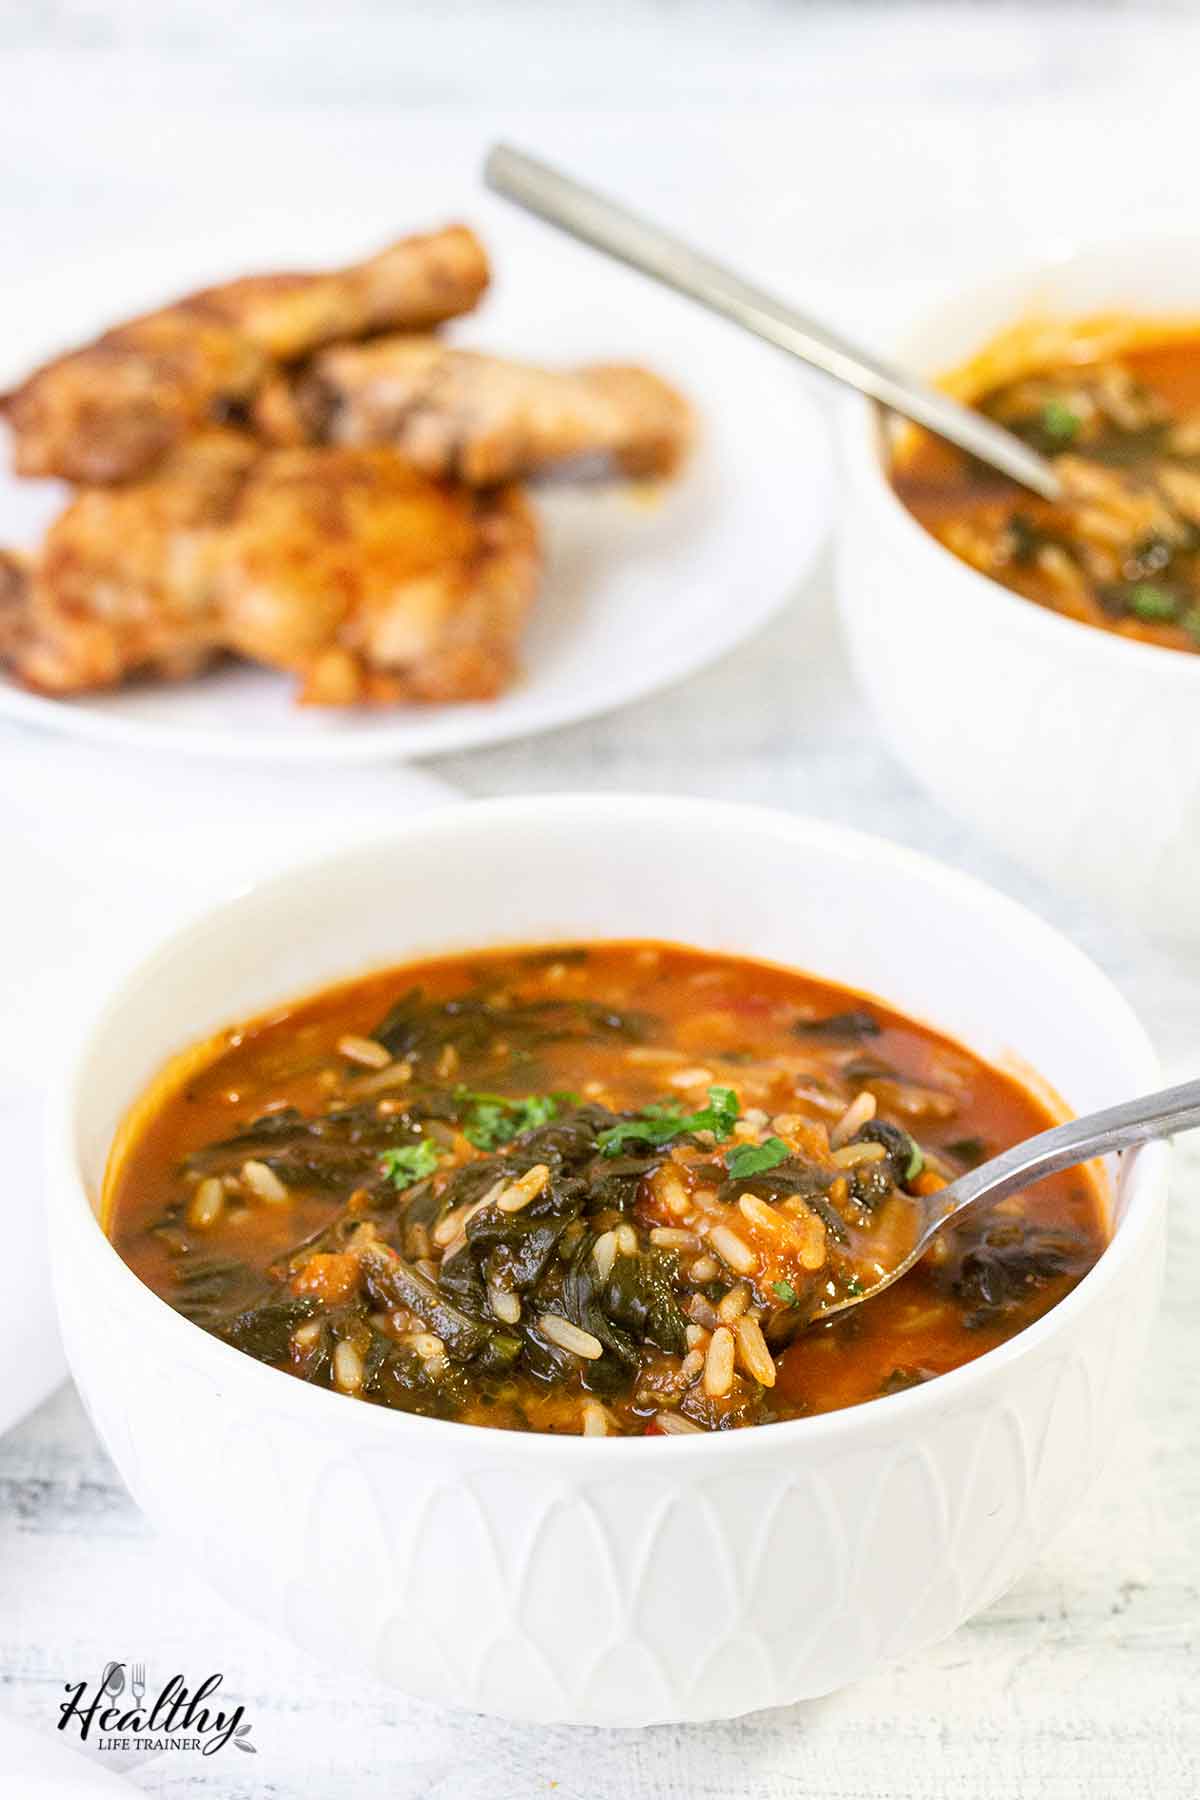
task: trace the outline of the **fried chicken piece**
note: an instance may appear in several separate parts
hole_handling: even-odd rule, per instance
[[[196,673],[220,649],[219,624],[212,606],[214,531],[228,518],[239,487],[259,451],[253,441],[235,432],[213,431],[193,439],[171,455],[151,478],[122,487],[83,489],[51,525],[38,555],[22,560],[7,552],[0,561],[0,655],[20,681],[36,690],[59,695],[114,686],[137,675],[181,680]]]
[[[541,562],[535,520],[525,497],[513,486],[480,493],[429,478],[388,449],[310,449],[270,452],[255,466],[239,494],[231,524],[221,535],[214,597],[225,643],[240,654],[300,675],[302,702],[331,705],[491,699],[514,678],[519,634],[536,591]]]
[[[454,226],[436,233],[405,238],[365,262],[330,273],[251,276],[202,291],[104,334],[101,338],[38,369],[3,402],[15,439],[14,466],[20,476],[56,475],[78,482],[113,482],[140,476],[189,432],[239,413],[279,362],[299,358],[335,341],[384,330],[429,328],[474,306],[488,283],[488,264],[480,243],[466,227]]]
[[[316,449],[264,452],[241,433],[213,432],[191,441],[143,483],[83,490],[52,525],[38,557],[0,553],[0,656],[26,686],[57,695],[106,688],[138,675],[186,678],[224,649],[299,675],[304,701],[333,705],[488,699],[515,674],[518,636],[537,589],[540,561],[535,519],[522,493],[512,486],[480,493],[429,478],[388,449]]]
[[[385,331],[403,330],[424,331],[476,307],[491,278],[486,253],[473,231],[457,224],[436,232],[405,237],[366,261],[330,273],[285,273],[246,277],[202,291],[179,303],[192,317],[216,321],[235,330],[274,360],[288,363],[330,344]]]
[[[633,366],[601,365],[566,371],[549,370],[449,347],[432,338],[391,336],[356,345],[337,346],[318,355],[291,381],[269,384],[261,395],[254,422],[276,442],[326,441],[341,444],[395,446],[427,473],[454,477],[474,487],[531,475],[565,463],[594,457],[630,476],[667,476],[680,464],[693,432],[688,402],[657,375]]]
[[[42,367],[3,402],[12,435],[15,473],[28,477],[57,476],[84,484],[117,482],[150,473],[163,456],[192,432],[245,404],[271,370],[271,362],[258,347],[232,328],[172,309],[114,330],[95,343]]]
[[[12,663],[26,631],[29,607],[29,589],[32,570],[32,559],[15,551],[0,549],[0,665]]]

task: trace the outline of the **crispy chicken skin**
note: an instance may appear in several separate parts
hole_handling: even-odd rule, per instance
[[[336,346],[317,355],[295,378],[268,384],[260,396],[255,422],[263,434],[280,442],[324,441],[350,445],[392,444],[423,470],[478,486],[536,474],[580,459],[597,459],[631,477],[671,474],[682,460],[692,436],[692,415],[686,401],[662,379],[641,368],[611,364],[558,372],[450,347],[431,337],[390,336],[359,344]]]
[[[536,523],[524,496],[512,486],[481,493],[428,478],[390,449],[280,450],[262,457],[243,487],[219,553],[215,598],[226,644],[241,654],[299,675],[303,702],[334,705],[483,700],[498,694],[515,675],[518,636],[536,592],[540,562]]]
[[[405,237],[364,262],[328,273],[285,273],[241,278],[197,293],[180,303],[192,317],[211,320],[234,329],[270,357],[281,362],[293,361],[327,345],[384,331],[425,330],[474,308],[489,283],[489,266],[484,248],[471,229],[457,224],[436,232]]]
[[[246,338],[228,327],[172,310],[117,328],[93,344],[41,368],[4,401],[13,437],[13,465],[18,476],[57,476],[81,483],[109,483],[149,474],[165,454],[219,415],[245,404],[270,371],[269,358]]]
[[[329,273],[251,276],[196,293],[147,316],[114,328],[101,338],[40,368],[3,402],[15,441],[16,473],[94,483],[122,481],[142,475],[187,433],[242,410],[278,363],[305,356],[331,343],[385,330],[426,330],[475,306],[490,279],[486,255],[471,230],[456,225],[438,232],[405,238],[362,263]]]
[[[0,554],[0,654],[26,686],[59,695],[108,687],[135,676],[185,677],[225,650],[295,673],[307,703],[341,705],[488,699],[514,677],[519,634],[539,584],[540,557],[534,516],[520,491],[511,486],[481,493],[430,479],[389,449],[310,449],[264,452],[240,433],[214,431],[189,442],[145,482],[83,490],[63,511],[34,559]]]
[[[219,624],[212,607],[214,530],[225,520],[258,447],[239,433],[215,431],[197,436],[171,455],[151,478],[119,488],[98,487],[81,490],[52,524],[38,553],[23,562],[9,555],[0,562],[0,654],[20,681],[35,690],[58,695],[107,688],[140,674],[180,680],[197,672],[220,648]]]
[[[29,583],[32,570],[32,559],[15,551],[0,549],[0,666],[12,663],[27,627],[29,600]]]

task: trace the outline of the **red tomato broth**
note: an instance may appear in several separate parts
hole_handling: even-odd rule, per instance
[[[1200,332],[1174,330],[1156,341],[1152,323],[1117,319],[1102,332],[1082,321],[1075,346],[1067,326],[1053,337],[1055,354],[1047,354],[1035,326],[1029,330],[1029,356],[1022,356],[1020,328],[1002,335],[947,385],[1054,461],[1065,487],[1064,499],[1053,503],[1039,498],[923,430],[906,430],[894,457],[891,482],[906,508],[951,552],[1029,600],[1058,613],[1124,637],[1190,653],[1200,651]]]
[[[1106,1235],[1101,1190],[1086,1170],[1054,1177],[958,1231],[890,1292],[835,1321],[798,1325],[828,1280],[848,1292],[886,1219],[903,1222],[915,1212],[896,1171],[926,1161],[910,1183],[940,1181],[1055,1121],[1044,1101],[961,1046],[873,1001],[785,968],[671,945],[600,943],[441,958],[347,982],[232,1030],[150,1091],[110,1167],[107,1220],[117,1251],[146,1284],[205,1328],[292,1374],[389,1406],[511,1428],[603,1434],[753,1425],[858,1403],[957,1367],[1012,1336],[1062,1298],[1102,1253]],[[414,987],[401,1028],[418,1047],[367,1068],[342,1053],[356,1039],[380,1045],[385,1014]],[[549,1235],[567,1218],[542,1277],[521,1288],[506,1232]],[[678,1131],[659,1145],[629,1134],[703,1116],[728,1089],[737,1095],[737,1124]],[[827,1136],[852,1103],[870,1094],[876,1115],[847,1147],[840,1154],[874,1159],[843,1168]],[[777,1156],[785,1156],[745,1184],[727,1170],[739,1147]],[[188,1223],[205,1181],[219,1185],[213,1222]],[[723,1225],[755,1264],[746,1275],[722,1258]],[[811,1209],[823,1205],[849,1240],[842,1247]],[[545,1187],[526,1203],[520,1183],[550,1168]],[[682,1250],[651,1237],[664,1231],[696,1240]],[[733,1338],[734,1372],[722,1389],[728,1343]],[[248,1140],[220,1147],[258,1120]]]

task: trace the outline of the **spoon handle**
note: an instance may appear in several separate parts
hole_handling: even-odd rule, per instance
[[[935,1225],[982,1200],[997,1201],[1026,1187],[1033,1181],[1099,1156],[1200,1126],[1200,1080],[1194,1080],[1069,1121],[1025,1141],[958,1178],[938,1198],[950,1202]]]
[[[900,372],[641,217],[538,160],[506,145],[497,145],[487,156],[484,173],[488,187],[571,235],[629,265],[742,326],[746,330],[951,441],[1049,500],[1060,497],[1060,483],[1051,464],[1008,432],[918,378]]]

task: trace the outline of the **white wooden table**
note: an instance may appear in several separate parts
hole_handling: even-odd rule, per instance
[[[160,14],[141,43],[129,0],[96,14],[0,22],[14,103],[0,114],[0,244],[30,267],[194,223],[217,234],[230,209],[269,221],[278,206],[362,221],[361,241],[468,199],[481,145],[498,130],[556,155],[789,285],[869,324],[924,281],[956,279],[995,258],[1036,250],[1064,232],[1194,224],[1194,98],[1169,72],[1196,62],[1198,35],[1184,21],[1137,32],[1109,14],[957,16],[930,25],[905,6],[849,26],[833,15],[748,6],[727,34],[715,7],[668,16],[628,0],[580,18],[568,56],[537,4],[449,10],[414,41],[399,17],[312,5]],[[1200,1373],[1194,1316],[1200,1284],[1200,1154],[1177,1160],[1172,1276],[1134,1424],[1117,1438],[1109,1476],[1014,1592],[928,1655],[825,1701],[712,1727],[613,1733],[512,1727],[437,1710],[327,1673],[247,1623],[165,1560],[66,1389],[0,1444],[0,1711],[49,1727],[65,1682],[94,1675],[109,1657],[142,1658],[156,1668],[222,1669],[252,1716],[259,1758],[168,1756],[133,1771],[134,1784],[160,1800],[219,1795],[220,1800],[519,1800],[550,1793],[574,1800],[943,1800],[1080,1800],[1122,1795],[1194,1800],[1200,1789]],[[1148,1022],[1172,1076],[1200,1072],[1200,972],[1042,888],[938,811],[888,758],[849,686],[825,569],[769,632],[681,690],[541,741],[442,760],[436,771],[471,794],[622,786],[763,801],[875,829],[972,869],[1034,905],[1104,963]],[[237,70],[222,63],[222,33],[237,18],[245,53]],[[621,100],[624,116],[560,110]]]

